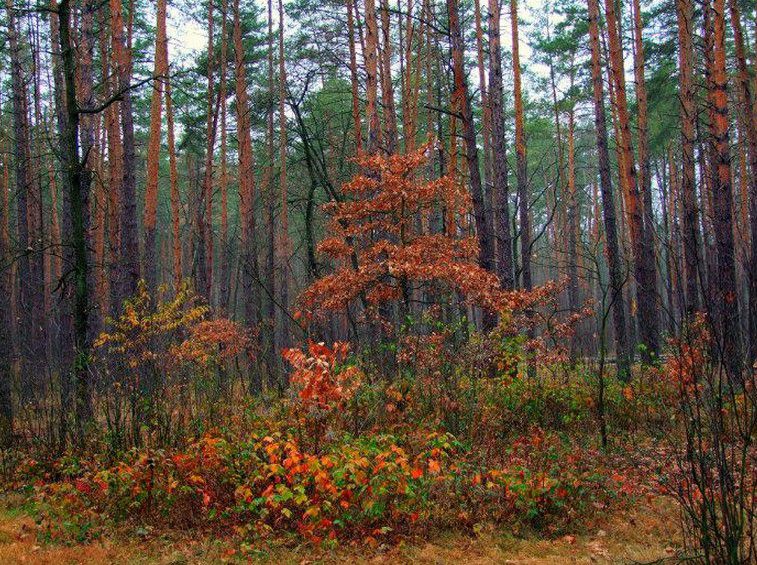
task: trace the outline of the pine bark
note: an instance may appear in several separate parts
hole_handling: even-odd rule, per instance
[[[220,262],[219,285],[219,309],[224,316],[228,314],[230,295],[230,265],[228,231],[228,175],[227,152],[227,83],[226,79],[227,63],[227,0],[222,0],[221,8],[222,14],[221,45],[219,72],[220,130],[221,134],[220,147],[220,175],[219,184],[221,203],[220,232],[219,236],[220,250],[219,256]]]
[[[68,246],[73,250],[73,311],[75,360],[73,370],[76,431],[79,438],[83,437],[86,427],[92,419],[91,392],[89,361],[91,346],[89,326],[89,268],[87,245],[87,235],[89,221],[85,188],[89,186],[89,174],[79,156],[80,148],[79,143],[80,111],[77,104],[75,47],[71,33],[71,8],[68,0],[62,0],[58,6],[60,33],[60,47],[63,64],[63,74],[65,85],[66,113],[65,131],[61,132],[62,160],[65,171],[64,182],[70,207],[71,231],[66,233]],[[63,406],[67,407],[68,399],[64,398]]]
[[[0,264],[2,268],[0,272],[0,447],[7,448],[12,444],[13,438],[14,412],[11,392],[13,353],[11,268],[9,267],[11,255],[9,236],[7,228],[10,212],[8,205],[8,181],[9,177],[7,159],[1,159],[2,175],[0,179],[0,232]]]
[[[752,80],[746,57],[745,39],[741,23],[741,17],[738,2],[734,0],[728,0],[731,25],[733,36],[737,66],[737,81],[744,107],[743,123],[748,147],[749,172],[742,176],[742,183],[748,184],[751,246],[751,254],[748,261],[749,295],[749,362],[751,366],[757,358],[757,111]]]
[[[167,73],[166,0],[157,0],[157,13],[154,70],[154,77],[150,111],[150,124],[147,159],[147,172],[143,226],[144,226],[144,264],[145,278],[149,291],[154,292],[157,287],[156,228],[158,199],[159,171],[162,122],[162,102],[164,86]]]
[[[263,180],[265,196],[265,224],[267,243],[266,247],[265,276],[268,294],[265,329],[267,346],[265,350],[265,355],[268,372],[272,379],[277,372],[279,367],[279,346],[275,323],[276,317],[277,276],[275,267],[276,237],[276,227],[274,218],[276,197],[272,179],[275,156],[274,131],[274,112],[276,96],[274,90],[274,48],[273,17],[272,0],[268,0],[267,6],[268,14],[268,48],[267,52],[268,94],[266,138],[266,146],[267,160]]]
[[[240,224],[241,267],[245,322],[250,327],[254,327],[261,318],[261,297],[258,289],[259,273],[256,243],[256,224],[254,210],[254,198],[255,190],[254,163],[250,127],[250,111],[246,77],[244,50],[242,42],[241,24],[239,10],[239,0],[234,0],[233,36],[235,60],[235,84],[239,169],[239,176]],[[250,387],[253,394],[262,391],[262,384],[258,372],[251,372]]]
[[[36,388],[42,385],[41,376],[43,368],[40,363],[44,358],[44,309],[43,304],[44,282],[44,260],[41,250],[41,203],[39,185],[34,179],[32,168],[34,164],[31,152],[31,133],[29,119],[27,80],[23,62],[24,51],[21,43],[17,17],[17,9],[12,0],[7,0],[6,6],[7,10],[8,44],[10,48],[11,78],[11,92],[13,115],[13,150],[17,207],[18,267],[18,312],[23,314],[21,318],[19,343],[21,347],[24,372],[23,396],[30,398]]]
[[[117,316],[120,309],[119,297],[121,293],[120,285],[121,207],[121,196],[123,180],[123,147],[120,123],[120,104],[113,103],[105,109],[104,121],[106,132],[108,159],[108,210],[107,214],[108,232],[108,271],[110,282],[110,316]],[[107,26],[103,26],[100,38],[100,50],[103,68],[102,73],[102,81],[106,85],[105,94],[109,97],[113,96],[118,89],[118,79],[111,71],[117,72],[118,65],[115,59],[115,52],[111,47],[112,41],[107,34]]]
[[[622,158],[621,173],[626,191],[626,212],[634,262],[634,276],[636,280],[636,293],[639,337],[644,347],[643,357],[647,362],[659,353],[659,321],[657,311],[656,272],[653,233],[646,228],[644,205],[637,177],[631,132],[631,120],[627,101],[622,48],[614,0],[605,0],[605,10],[612,81],[616,102],[615,108],[618,114],[619,137],[618,142]]]
[[[96,205],[96,200],[92,195],[92,187],[98,159],[97,136],[98,115],[85,112],[80,116],[79,125],[80,149],[83,160],[81,167],[81,191],[84,202],[86,250],[87,270],[88,310],[88,342],[93,343],[99,329],[100,315],[96,293],[96,272],[93,266],[93,247],[92,224],[93,210]],[[95,39],[94,34],[94,15],[98,5],[96,0],[85,0],[79,19],[79,34],[77,48],[77,75],[78,99],[77,103],[80,108],[90,108],[94,106],[94,79],[93,60]]]
[[[708,61],[708,100],[711,118],[709,126],[713,152],[712,192],[714,233],[717,258],[717,283],[711,286],[721,348],[721,359],[731,379],[740,380],[742,367],[740,333],[740,317],[737,296],[734,241],[733,234],[732,203],[733,197],[732,188],[726,58],[725,29],[725,0],[708,0],[704,11],[709,14],[709,23],[705,32],[712,36],[712,56]]]
[[[606,252],[609,274],[609,298],[612,311],[618,374],[621,379],[629,379],[630,353],[626,330],[626,315],[623,297],[623,284],[614,197],[613,192],[604,99],[604,92],[602,76],[601,49],[599,34],[599,9],[598,0],[587,0],[589,16],[589,30],[591,54],[591,70],[595,125],[603,219],[606,245]]]
[[[639,165],[638,176],[639,187],[642,197],[642,203],[644,207],[644,214],[645,230],[649,237],[654,237],[654,222],[652,206],[650,153],[649,144],[648,102],[645,73],[645,59],[642,34],[643,28],[640,0],[633,0],[632,5],[634,45],[633,53],[634,57],[634,69],[635,91],[637,106],[637,149]],[[654,241],[651,246],[654,250]]]
[[[208,6],[207,83],[206,138],[205,169],[202,186],[198,194],[198,200],[195,212],[196,216],[196,285],[198,293],[207,301],[211,301],[213,258],[212,214],[213,208],[213,174],[216,128],[216,115],[214,107],[214,0],[209,0]]]
[[[366,26],[364,56],[364,62],[366,74],[366,111],[368,126],[367,153],[372,154],[378,150],[380,143],[380,124],[377,104],[378,92],[378,79],[377,75],[378,59],[378,28],[376,15],[375,0],[365,0],[365,14]]]
[[[681,108],[681,182],[680,191],[683,206],[682,229],[685,287],[685,311],[690,314],[700,309],[699,293],[699,250],[700,246],[699,215],[695,185],[695,166],[694,147],[696,136],[695,122],[697,118],[694,85],[694,64],[693,25],[694,7],[693,0],[676,0],[679,49],[679,84]]]
[[[384,135],[383,148],[386,153],[390,155],[396,152],[398,145],[398,134],[397,117],[392,76],[392,46],[388,0],[380,0],[381,30],[382,34],[381,53],[381,92],[384,122]]]
[[[495,272],[493,234],[487,213],[480,172],[478,152],[475,127],[464,66],[464,44],[460,25],[459,10],[457,0],[447,0],[447,5],[453,64],[454,86],[453,98],[456,102],[456,106],[461,112],[462,134],[465,145],[466,160],[469,176],[470,187],[473,204],[476,229],[479,245],[479,253],[478,260],[481,267],[491,272]],[[483,322],[485,331],[492,329],[497,321],[492,315],[485,315]]]
[[[279,116],[279,179],[281,198],[280,242],[279,246],[280,256],[279,262],[281,275],[280,302],[282,317],[282,346],[287,346],[290,342],[289,305],[290,273],[291,244],[289,234],[288,207],[287,160],[287,120],[285,112],[287,81],[284,46],[284,17],[283,0],[278,0],[279,22]]]
[[[133,114],[131,92],[131,76],[132,72],[131,49],[124,37],[124,27],[121,0],[110,0],[111,18],[111,28],[115,68],[118,79],[118,91],[122,93],[120,112],[122,135],[122,171],[121,189],[119,197],[120,213],[119,292],[117,298],[117,311],[121,306],[123,301],[135,293],[140,276],[138,232],[136,206],[137,206],[134,170],[136,165]]]
[[[488,96],[491,118],[492,170],[492,187],[495,203],[494,226],[496,230],[497,255],[496,270],[503,288],[512,290],[515,285],[513,266],[513,250],[509,204],[508,171],[503,104],[503,81],[500,32],[500,11],[499,0],[489,0],[488,30],[489,44],[489,91]]]
[[[488,91],[484,58],[483,31],[481,9],[481,0],[474,0],[474,11],[476,38],[476,56],[482,115],[482,121],[481,125],[483,146],[482,158],[484,191],[486,195],[487,211],[490,216],[490,223],[495,231],[494,224],[494,210],[495,204],[494,195],[491,189],[491,119],[490,115],[491,111],[488,99]]]
[[[564,157],[562,129],[560,119],[560,111],[557,94],[557,86],[552,52],[549,52],[549,70],[550,84],[552,96],[555,129],[557,156],[557,186],[556,193],[563,190],[566,185],[564,178]],[[560,249],[558,245],[557,236],[559,232],[559,220],[557,230],[550,226],[547,233],[551,232],[553,242],[556,250],[559,255]],[[559,273],[560,266],[560,262],[558,259],[556,272]],[[550,41],[550,33],[548,28],[547,40]],[[571,262],[572,258],[569,256],[564,259]],[[571,82],[573,81],[571,76]]]
[[[510,13],[512,40],[512,57],[514,86],[513,87],[515,122],[516,177],[519,208],[520,236],[521,268],[521,287],[526,290],[531,290],[533,285],[531,263],[531,245],[530,192],[528,180],[527,159],[521,73],[519,51],[519,39],[517,5],[517,0],[510,0]]]
[[[568,166],[567,201],[566,205],[567,209],[566,227],[567,231],[567,244],[568,304],[570,312],[578,312],[580,308],[578,279],[579,253],[578,247],[579,235],[579,208],[576,181],[575,136],[575,108],[571,107],[568,113]],[[575,336],[571,341],[571,358],[575,359],[577,344]]]
[[[166,77],[165,92],[167,127],[167,146],[169,158],[170,190],[170,198],[172,229],[173,280],[174,284],[174,290],[178,291],[182,283],[183,276],[182,263],[182,251],[180,231],[180,224],[181,204],[178,183],[178,176],[176,152],[172,94],[170,77]]]
[[[350,62],[350,72],[352,112],[352,116],[354,127],[354,133],[356,153],[359,154],[362,150],[362,130],[360,114],[357,61],[356,57],[355,40],[354,21],[352,4],[353,0],[346,0],[348,43]]]

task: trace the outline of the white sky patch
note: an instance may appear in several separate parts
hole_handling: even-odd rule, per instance
[[[176,61],[192,60],[201,52],[207,48],[207,27],[184,13],[179,6],[172,4],[168,6],[167,31],[169,42],[169,55],[171,60]],[[535,63],[531,61],[532,50],[527,41],[528,28],[533,24],[530,15],[544,8],[545,4],[544,0],[531,0],[527,2],[521,1],[519,5],[520,40],[521,65],[528,66],[535,74],[547,76],[548,71],[544,65]],[[501,11],[501,39],[503,47],[509,50],[512,46],[510,24],[509,8],[505,5]],[[469,78],[476,86],[478,74],[474,72],[469,72]],[[274,9],[274,28],[277,24],[278,15]],[[251,0],[251,4],[257,4],[259,0]],[[468,44],[467,49],[475,47]]]
[[[192,18],[183,13],[176,5],[169,5],[167,15],[167,32],[169,44],[169,55],[171,59],[176,60],[193,59],[200,52],[206,49],[207,45],[207,29]]]

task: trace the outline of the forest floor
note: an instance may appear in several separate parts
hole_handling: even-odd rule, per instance
[[[198,537],[196,533],[174,533],[140,539],[134,532],[125,531],[91,543],[78,545],[44,544],[37,540],[34,521],[26,510],[15,505],[12,500],[0,501],[0,563],[69,564],[131,563],[158,564],[244,562],[288,564],[321,563],[360,563],[485,564],[489,563],[536,564],[589,563],[625,563],[630,564],[675,562],[675,555],[680,546],[679,515],[674,502],[661,498],[640,501],[630,509],[617,512],[609,516],[597,517],[593,523],[584,524],[580,532],[551,540],[522,534],[516,537],[512,533],[484,528],[474,535],[455,532],[433,535],[429,539],[415,538],[401,540],[391,547],[381,546],[373,548],[361,543],[328,549],[307,545],[279,547],[274,544],[264,547],[246,546],[235,538]]]

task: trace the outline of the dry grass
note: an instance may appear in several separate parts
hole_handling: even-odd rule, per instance
[[[677,512],[673,502],[663,499],[656,499],[587,526],[582,533],[549,540],[526,536],[516,537],[505,531],[483,531],[475,536],[452,533],[425,541],[417,539],[403,542],[396,546],[372,548],[361,545],[334,550],[314,549],[309,546],[256,548],[242,554],[237,539],[199,539],[177,534],[142,541],[136,536],[123,533],[90,544],[70,546],[38,543],[33,520],[19,509],[5,509],[0,515],[0,564],[94,564],[117,563],[174,564],[187,563],[252,562],[285,564],[320,563],[405,563],[467,565],[498,563],[531,564],[596,563],[647,563],[673,557],[675,548],[680,544]]]

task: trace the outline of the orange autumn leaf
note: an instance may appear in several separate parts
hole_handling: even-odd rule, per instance
[[[434,459],[429,459],[428,464],[429,473],[433,475],[437,475],[441,472],[441,467],[439,461]]]

